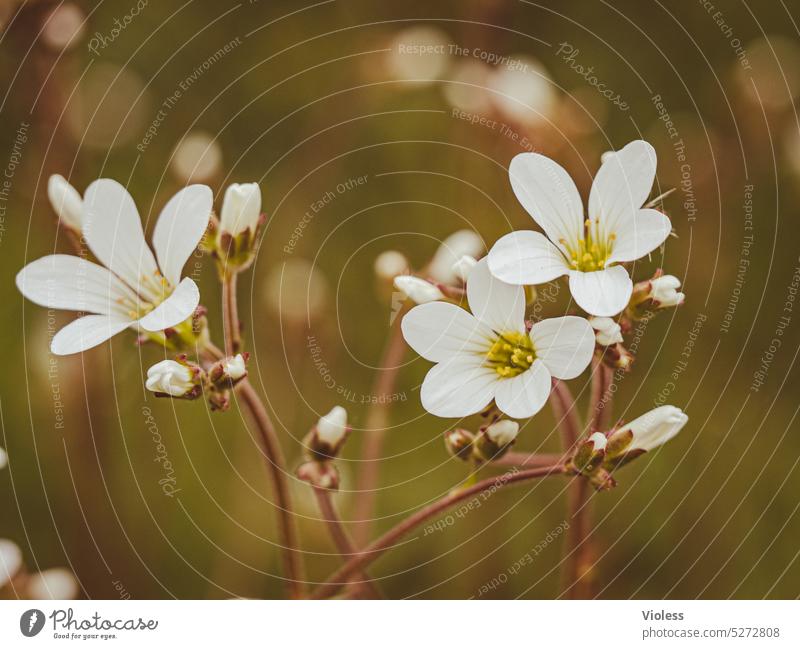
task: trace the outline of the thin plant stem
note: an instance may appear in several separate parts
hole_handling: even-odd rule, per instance
[[[574,399],[571,392],[565,383],[559,380],[555,380],[553,387],[553,398],[551,401],[553,411],[561,432],[562,444],[562,448],[566,456],[570,454],[580,437],[581,425]]]
[[[259,432],[278,512],[278,526],[288,593],[292,598],[299,598],[303,596],[302,579],[302,563],[299,551],[286,469],[286,464],[274,426],[264,404],[247,378],[237,384],[235,391],[248,412],[253,423]],[[227,356],[235,353],[239,344],[239,328],[235,273],[226,273],[223,283],[223,320],[225,324],[225,349]],[[217,349],[210,346],[211,353],[218,353]]]
[[[331,491],[318,486],[312,485],[321,514],[326,524],[332,539],[341,556],[346,560],[356,555],[357,551],[342,523],[334,504]],[[361,581],[351,585],[355,592],[372,599],[380,599],[380,595],[375,586],[366,572],[362,571],[355,576]]]
[[[565,467],[561,464],[547,467],[540,467],[514,472],[508,472],[501,475],[485,479],[468,488],[457,490],[419,510],[388,531],[343,565],[310,595],[314,599],[323,599],[335,595],[338,590],[347,584],[352,575],[363,570],[390,548],[400,539],[422,523],[462,501],[488,490],[495,490],[505,486],[554,475],[561,475],[565,473]]]
[[[590,541],[591,527],[590,505],[591,489],[587,480],[577,476],[571,483],[568,494],[568,504],[570,525],[566,537],[562,576],[562,591],[569,599],[586,599],[591,597],[591,579],[588,573],[592,563],[592,550]],[[601,429],[604,416],[611,409],[611,395],[608,391],[614,373],[603,361],[602,356],[596,354],[592,361],[592,382],[585,434],[589,435]]]
[[[354,507],[353,517],[355,521],[354,540],[356,547],[363,547],[369,540],[380,473],[380,461],[388,424],[389,406],[405,351],[405,345],[400,325],[402,317],[407,309],[405,304],[393,321],[389,337],[384,350],[371,392],[376,401],[369,410],[365,424],[366,431],[362,448],[362,467],[359,473],[356,486],[357,498]]]
[[[227,356],[232,356],[238,352],[240,347],[240,325],[238,315],[238,306],[236,293],[237,285],[237,273],[226,270],[222,282],[222,290],[224,321],[224,332],[225,352]]]
[[[515,452],[511,451],[498,458],[492,460],[492,465],[531,468],[538,467],[551,466],[557,463],[563,459],[563,454],[548,453],[544,454],[520,452]]]

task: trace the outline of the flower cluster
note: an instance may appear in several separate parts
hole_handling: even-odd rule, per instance
[[[590,190],[587,215],[574,182],[560,165],[538,153],[522,153],[512,160],[509,172],[512,190],[524,208],[543,231],[516,231],[499,239],[484,258],[449,255],[450,273],[426,278],[404,273],[395,278],[395,285],[417,304],[401,321],[405,341],[422,357],[434,363],[422,383],[421,400],[426,411],[441,417],[465,417],[479,413],[491,415],[497,411],[516,419],[532,417],[544,406],[555,382],[577,378],[589,365],[594,356],[611,367],[629,369],[634,357],[624,346],[624,335],[635,321],[649,317],[657,310],[680,305],[684,299],[679,280],[658,270],[652,278],[634,285],[625,265],[651,253],[665,242],[672,229],[669,218],[646,202],[656,175],[656,155],[652,146],[640,139],[605,157]],[[536,286],[566,274],[571,296],[586,316],[573,315],[530,321],[525,316]],[[448,449],[459,458],[483,456],[475,444],[488,436],[457,429],[447,434]],[[443,263],[441,249],[428,271]],[[625,451],[625,457],[638,450],[648,450],[640,445]],[[495,455],[499,449],[495,444],[488,455]],[[463,295],[470,310],[461,307]],[[613,460],[605,451],[605,465]]]

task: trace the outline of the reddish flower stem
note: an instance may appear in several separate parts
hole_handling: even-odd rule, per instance
[[[564,465],[559,464],[548,467],[540,467],[514,472],[510,472],[480,481],[474,485],[452,492],[443,498],[419,510],[387,532],[342,566],[311,595],[312,599],[323,599],[335,595],[339,589],[346,585],[353,574],[364,569],[394,545],[397,541],[423,522],[448,509],[459,502],[487,490],[500,488],[504,486],[553,475],[560,475],[565,473]]]

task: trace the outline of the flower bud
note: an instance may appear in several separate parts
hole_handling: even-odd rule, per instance
[[[455,263],[452,268],[454,274],[462,283],[466,283],[468,277],[470,272],[475,266],[477,264],[477,260],[473,257],[468,255],[464,255],[457,261]]]
[[[608,465],[615,467],[621,466],[641,454],[649,451],[665,443],[677,435],[688,421],[688,416],[678,408],[670,405],[665,405],[656,408],[632,421],[615,431],[609,436],[606,451],[606,460]]]
[[[378,278],[382,280],[390,281],[399,275],[402,275],[408,271],[409,267],[408,261],[402,253],[392,250],[382,252],[375,260],[374,265],[374,270]]]
[[[23,565],[23,559],[21,550],[13,541],[6,539],[0,539],[0,590],[13,579],[21,569]]]
[[[427,269],[427,273],[434,281],[444,284],[453,284],[457,281],[458,277],[454,270],[454,264],[460,260],[464,255],[476,258],[483,252],[484,246],[481,237],[472,230],[465,229],[457,231],[449,236],[441,243]]]
[[[487,461],[496,460],[506,453],[513,444],[519,431],[519,423],[509,420],[500,420],[483,429],[475,441],[474,446],[474,453],[477,458],[482,461]]]
[[[307,446],[315,459],[335,457],[341,448],[348,433],[346,410],[340,406],[335,406],[329,413],[321,417],[307,439]]]
[[[620,326],[614,319],[607,317],[590,317],[589,322],[594,330],[597,343],[603,346],[608,346],[623,342],[623,339]]]
[[[214,364],[208,371],[209,381],[219,388],[229,388],[234,386],[247,376],[246,362],[249,358],[249,353],[239,354],[232,357],[227,357]]]
[[[261,192],[257,183],[250,183],[238,184],[234,183],[227,188],[224,196],[220,219],[220,225],[221,229],[235,237],[249,229],[251,234],[255,232],[260,220],[261,210]]]
[[[676,290],[681,287],[681,282],[675,276],[669,275],[665,275],[652,279],[650,282],[651,287],[649,297],[656,308],[667,308],[681,305],[684,301],[686,295]]]
[[[82,208],[83,202],[79,193],[63,176],[56,174],[49,177],[47,188],[48,198],[61,223],[76,232],[80,233],[82,226]]]
[[[472,453],[472,444],[474,440],[474,436],[470,431],[463,429],[454,429],[445,433],[444,438],[445,446],[449,453],[455,457],[464,460],[468,460]]]
[[[414,302],[418,304],[422,304],[443,299],[446,297],[439,288],[430,282],[414,276],[406,275],[401,275],[394,278],[394,286]]]
[[[146,384],[146,388],[159,396],[192,399],[196,398],[201,392],[199,368],[172,360],[164,360],[154,365],[148,369]]]
[[[572,459],[572,464],[577,472],[589,475],[596,469],[602,461],[605,454],[605,450],[607,443],[607,437],[601,432],[595,432],[585,441],[580,444]]]

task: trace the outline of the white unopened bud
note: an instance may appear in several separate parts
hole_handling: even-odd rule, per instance
[[[614,319],[607,317],[590,317],[589,321],[596,334],[596,341],[601,345],[608,346],[623,342],[623,339],[620,326]]]
[[[473,231],[464,229],[456,232],[449,236],[441,243],[429,265],[427,274],[436,281],[447,285],[455,283],[458,278],[453,266],[463,257],[468,256],[475,258],[479,257],[485,247],[479,235]]]
[[[462,283],[466,283],[469,273],[477,265],[477,261],[474,257],[467,255],[463,255],[452,267],[453,272]]]
[[[519,431],[519,423],[509,420],[501,420],[489,426],[486,430],[486,434],[489,439],[500,447],[506,446],[515,440]]]
[[[223,362],[223,369],[226,375],[233,381],[237,381],[244,377],[247,373],[245,359],[242,354],[238,354],[231,358],[226,358]]]
[[[616,431],[615,435],[631,431],[632,439],[628,450],[636,450],[649,451],[667,442],[679,433],[688,420],[688,416],[679,408],[669,405],[665,405],[656,408],[630,422]]]
[[[374,269],[376,274],[380,279],[387,280],[391,280],[397,276],[406,273],[409,267],[408,261],[402,253],[392,250],[382,252],[375,260]]]
[[[335,449],[343,440],[347,431],[347,412],[342,406],[335,406],[330,412],[319,419],[316,428],[317,438],[332,449]]]
[[[154,365],[148,369],[146,384],[146,388],[155,393],[168,395],[174,397],[181,397],[186,396],[193,392],[197,385],[195,373],[187,366],[172,360],[164,360]]]
[[[401,275],[394,278],[394,286],[405,294],[409,299],[418,304],[422,304],[442,299],[445,297],[437,286],[423,279],[409,275]]]
[[[596,432],[589,437],[589,441],[593,444],[593,449],[596,453],[605,449],[607,444],[607,438],[605,434],[601,432]]]
[[[73,574],[65,568],[52,568],[30,576],[26,584],[27,595],[32,599],[38,599],[42,600],[51,599],[63,600],[76,598],[79,593],[79,585]]]
[[[681,282],[675,276],[669,275],[665,275],[650,280],[651,288],[649,297],[657,307],[671,307],[681,305],[684,301],[686,295],[676,290],[681,287]]]
[[[235,236],[249,229],[253,233],[257,228],[261,213],[261,192],[257,183],[247,183],[243,184],[232,184],[226,190],[223,201],[220,218],[220,226],[223,231]]]
[[[2,469],[6,467],[8,463],[8,459],[6,451],[1,447],[0,448],[0,469]]]
[[[63,176],[57,174],[51,176],[48,181],[47,192],[49,200],[53,208],[62,224],[80,233],[82,226],[82,211],[83,201],[79,193]]]
[[[13,541],[6,539],[0,539],[0,590],[15,577],[22,567],[23,563],[23,559],[21,550]]]

